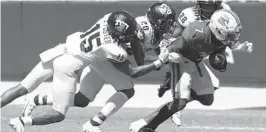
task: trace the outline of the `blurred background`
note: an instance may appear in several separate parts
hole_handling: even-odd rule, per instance
[[[22,1],[18,2],[1,2],[1,38],[2,36],[1,45],[1,76],[3,81],[16,80],[22,80],[32,68],[40,61],[39,57],[39,53],[60,43],[64,43],[67,36],[72,33],[78,31],[85,31],[101,17],[110,12],[117,10],[127,10],[136,16],[145,15],[148,9],[155,1],[121,1],[103,2],[99,1],[93,2],[71,1],[51,2],[47,1],[45,2]],[[254,51],[252,54],[244,53],[234,53],[235,64],[229,64],[227,71],[223,73],[215,72],[215,73],[221,80],[221,85],[243,86],[254,85],[257,87],[265,88],[266,80],[266,52],[266,33],[265,35],[266,27],[266,3],[257,1],[246,1],[240,0],[232,2],[232,1],[227,2],[231,7],[240,17],[242,23],[243,29],[241,37],[241,42],[248,40],[254,43]],[[154,83],[161,83],[162,81],[165,70],[161,70],[149,74],[136,80],[140,83],[145,83],[149,82]],[[178,14],[185,8],[195,5],[192,1],[168,1],[175,9]]]

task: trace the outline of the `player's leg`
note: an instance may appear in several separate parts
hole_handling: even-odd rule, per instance
[[[204,65],[207,71],[209,76],[210,76],[213,86],[215,90],[219,89],[220,85],[220,81],[219,80],[215,75],[205,63],[203,62]]]
[[[171,78],[171,73],[170,72],[166,72],[166,74],[164,80],[164,84],[160,85],[160,88],[158,90],[158,96],[161,97],[165,94],[166,91],[170,89],[170,85],[171,81],[170,82]]]
[[[214,100],[214,95],[212,94],[198,95],[197,94],[192,88],[191,93],[191,97],[195,100],[199,101],[202,105],[208,106],[212,105],[212,104]]]
[[[94,100],[96,96],[102,88],[105,82],[105,81],[95,70],[95,69],[90,66],[91,67],[87,67],[83,72],[84,77],[82,77],[81,81],[80,88],[79,92],[75,95],[74,101],[74,105],[80,107],[86,107],[89,103],[90,102]],[[91,120],[87,122],[82,126],[83,131],[88,131],[99,132],[101,131],[99,125],[96,125],[94,124],[95,122]],[[101,119],[103,118],[101,117],[100,117]]]
[[[1,107],[3,107],[11,102],[17,98],[26,94],[34,90],[43,82],[47,79],[51,77],[53,73],[53,69],[52,64],[53,61],[50,61],[45,63],[39,62],[25,78],[17,85],[4,92],[1,96]]]
[[[192,87],[191,93],[191,97],[189,101],[190,102],[194,101],[195,100],[199,101],[201,104],[209,106],[210,105],[213,103],[214,98],[213,94],[211,94],[197,95],[193,88],[205,87],[209,87],[211,89],[214,87],[215,91],[218,87],[219,89],[219,80],[207,66],[206,66],[204,63],[204,62],[199,65],[203,73],[205,78],[207,78],[208,79],[203,79],[204,80],[209,82],[205,83],[207,82],[198,83],[197,81],[202,79],[197,79],[200,77],[199,76],[196,70],[192,75],[194,79],[191,80],[193,80],[192,85],[195,87]],[[172,116],[172,120],[177,126],[181,126],[181,122],[182,110],[180,110]],[[210,78],[212,83],[213,86],[210,85]],[[212,90],[208,90],[211,91],[213,91]],[[209,93],[211,93],[210,91]],[[194,85],[195,84],[197,85]]]
[[[163,122],[173,115],[173,114],[182,109],[185,107],[190,97],[191,79],[191,77],[188,70],[191,68],[186,64],[182,64],[181,68],[180,66],[181,74],[180,81],[179,78],[178,69],[176,65],[179,65],[177,64],[171,64],[171,74],[172,74],[171,78],[172,82],[171,85],[173,93],[174,99],[173,97],[173,101],[170,102],[165,104],[156,111],[145,118],[142,119],[136,122],[142,122],[142,125],[146,125],[140,130],[145,129],[155,130],[162,122]],[[178,75],[178,76],[174,76],[174,75]],[[135,131],[137,130],[132,130]]]
[[[214,100],[214,91],[215,87],[213,86],[219,87],[219,81],[212,72],[208,71],[208,67],[203,63],[200,63],[199,66],[203,75],[203,77],[198,76],[197,72],[193,72],[192,77],[193,81],[192,84],[192,88],[191,95],[193,98],[194,99],[200,102],[201,104],[206,105],[208,106],[212,104]]]
[[[104,83],[104,81],[98,74],[94,69],[90,68],[90,66],[87,66],[82,72],[80,82],[80,90],[75,94],[74,99],[74,103],[73,105],[77,107],[86,107],[89,103],[89,102],[93,101],[96,95],[100,90],[102,87]],[[25,116],[29,116],[30,114],[36,106],[45,105],[53,105],[53,96],[49,94],[38,94],[26,103],[27,104],[25,108],[24,107],[24,111],[23,115]]]
[[[96,69],[96,70],[106,82],[110,83],[115,89],[117,92],[109,98],[105,105],[103,107],[97,115],[92,118],[90,122],[94,125],[96,126],[100,126],[105,120],[116,112],[132,97],[133,97],[135,91],[134,91],[133,87],[134,87],[130,77],[123,73],[119,71],[114,67],[113,67],[111,63],[107,62],[104,62],[98,65],[93,67]]]
[[[53,89],[53,109],[52,109],[30,117],[29,116],[20,118],[15,118],[10,120],[10,126],[11,126],[15,129],[19,128],[19,126],[28,125],[44,125],[59,122],[65,119],[65,115],[70,105],[73,104],[74,95],[76,91],[77,71],[81,69],[83,64],[80,60],[70,55],[64,55],[55,59],[53,64],[54,68]],[[20,122],[18,121],[22,122],[19,124],[12,124],[12,122]]]

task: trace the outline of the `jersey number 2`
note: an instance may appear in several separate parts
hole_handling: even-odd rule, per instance
[[[100,28],[100,25],[98,24],[97,23],[94,27],[87,31],[79,37],[82,39],[85,38],[81,43],[80,46],[80,50],[86,53],[90,52],[93,48],[92,40],[95,39],[96,39],[97,46],[100,46],[101,42],[100,44],[100,37],[99,39],[100,33],[101,32],[95,32],[94,34],[90,34],[92,33]],[[88,34],[89,36],[87,39]]]

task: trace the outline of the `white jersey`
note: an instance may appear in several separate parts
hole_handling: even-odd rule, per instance
[[[140,16],[135,18],[136,21],[140,27],[142,31],[142,38],[143,36],[142,40],[144,45],[143,45],[145,50],[147,51],[148,50],[158,48],[158,45],[155,44],[156,41],[155,36],[154,30],[147,16]]]
[[[70,54],[84,58],[84,60],[88,61],[88,63],[91,63],[104,60],[111,60],[111,61],[119,63],[124,61],[127,59],[128,55],[127,53],[122,46],[115,42],[112,38],[108,33],[107,28],[107,21],[110,15],[109,13],[102,18],[88,30],[85,32],[77,32],[72,34],[67,37],[66,44],[67,49],[69,54]]]
[[[183,10],[182,11],[179,16],[178,19],[179,24],[184,27],[186,27],[191,23],[197,20],[200,20],[200,14],[199,16],[198,11],[196,7],[195,6],[193,7],[189,7]],[[226,4],[222,3],[222,6],[221,4],[222,9],[224,9],[231,10],[230,6]]]

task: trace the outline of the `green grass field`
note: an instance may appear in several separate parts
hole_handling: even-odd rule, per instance
[[[160,132],[266,132],[266,110],[260,110],[245,109],[241,110],[184,110],[182,119],[183,126],[178,128],[173,124],[171,120],[168,120],[159,127],[158,130]],[[68,113],[66,119],[62,122],[51,125],[41,126],[35,126],[30,128],[26,128],[24,132],[81,132],[82,124],[84,123],[97,113],[101,109],[97,107],[88,107],[86,108],[71,108]],[[130,123],[138,119],[151,113],[154,109],[137,108],[123,108],[114,115],[107,120],[102,126],[102,132],[129,132],[128,128]],[[11,132],[13,131],[8,125],[9,118],[20,116],[23,105],[9,105],[2,109],[1,122],[1,132]],[[34,114],[39,113],[50,108],[51,107],[39,107],[32,113]]]

